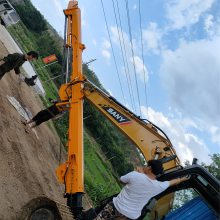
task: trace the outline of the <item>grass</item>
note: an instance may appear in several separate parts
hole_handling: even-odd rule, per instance
[[[92,138],[85,129],[84,136],[84,144],[85,150],[84,148],[85,166],[85,186],[86,190],[93,202],[95,206],[102,200],[110,196],[119,192],[121,188],[112,172],[112,167],[109,161],[106,160],[104,156],[102,157],[102,153],[100,147]]]

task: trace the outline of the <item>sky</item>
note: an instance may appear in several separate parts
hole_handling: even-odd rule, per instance
[[[138,115],[151,121],[162,129],[169,137],[181,161],[188,160],[192,162],[193,157],[199,158],[199,162],[210,163],[210,154],[220,153],[220,20],[220,0],[156,0],[152,1],[140,0],[78,0],[82,16],[82,42],[86,47],[83,53],[83,62],[88,62],[93,59],[97,60],[89,64],[90,69],[94,71],[102,84],[111,95]],[[35,7],[42,13],[45,18],[58,32],[62,37],[64,30],[64,18],[63,9],[67,8],[68,0],[31,0]]]

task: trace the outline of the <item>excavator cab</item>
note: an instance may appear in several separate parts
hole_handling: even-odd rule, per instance
[[[185,176],[189,176],[189,179],[186,181],[168,188],[168,189],[154,197],[146,204],[142,211],[142,215],[136,220],[143,220],[146,216],[146,215],[150,216],[150,219],[158,220],[161,219],[168,219],[165,215],[161,217],[161,209],[163,209],[160,204],[160,200],[164,200],[168,196],[180,190],[194,189],[198,193],[199,197],[194,200],[201,203],[203,199],[204,202],[202,203],[207,205],[206,216],[209,212],[210,219],[217,220],[220,216],[220,183],[218,179],[217,179],[201,166],[196,164],[193,164],[184,168],[180,166],[177,170],[168,171],[162,175],[158,176],[157,180],[161,181],[165,181]],[[98,213],[102,210],[107,203],[111,201],[113,197],[118,196],[116,194],[102,201],[98,207],[87,210],[83,215],[83,219],[92,220],[96,215]],[[183,211],[185,212],[192,213],[196,206],[191,206],[187,207],[187,211]],[[197,211],[197,217],[195,213],[195,215],[198,219],[202,219],[198,216],[202,214]],[[178,219],[174,217],[169,219]],[[175,212],[178,213],[178,210]]]
[[[159,201],[168,195],[176,192],[180,190],[193,189],[207,206],[207,208],[210,212],[213,217],[211,219],[219,219],[220,215],[220,181],[208,172],[206,169],[199,165],[195,164],[185,167],[186,168],[180,167],[179,169],[169,172],[167,172],[156,179],[160,181],[165,181],[184,176],[189,176],[189,180],[186,181],[174,186],[170,187],[166,190],[160,194],[151,199],[151,200],[144,208],[141,216],[138,220],[144,219],[145,216],[150,212],[151,219],[159,219],[158,216],[157,210],[160,210],[160,207],[157,206],[158,201]],[[187,209],[185,212],[192,213],[194,212],[195,206],[188,207],[186,205]],[[199,216],[201,213],[198,212],[199,215],[194,218],[201,219]],[[167,219],[164,215],[162,218]],[[174,217],[171,219],[179,219]]]

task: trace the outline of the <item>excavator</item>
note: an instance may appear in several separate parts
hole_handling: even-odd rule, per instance
[[[81,16],[77,1],[71,0],[68,5],[68,8],[64,12],[66,19],[65,25],[64,46],[64,55],[66,63],[65,72],[65,81],[61,86],[59,90],[59,95],[60,101],[57,107],[66,107],[69,112],[69,125],[67,146],[68,152],[67,161],[57,168],[56,173],[58,180],[65,185],[65,197],[67,200],[67,205],[65,209],[58,203],[47,198],[41,198],[31,201],[32,207],[31,211],[27,211],[29,206],[27,205],[26,210],[20,219],[52,219],[78,219],[92,219],[88,214],[95,210],[97,212],[101,210],[106,203],[106,200],[99,206],[85,212],[83,208],[84,180],[83,131],[83,103],[85,99],[87,100],[94,106],[113,124],[133,142],[143,156],[146,161],[153,159],[161,160],[165,171],[163,175],[157,177],[157,179],[163,181],[184,176],[189,176],[188,180],[168,189],[155,197],[145,206],[139,219],[143,219],[147,213],[150,213],[150,219],[163,219],[171,209],[173,204],[175,192],[182,189],[194,189],[205,202],[217,218],[220,214],[220,190],[220,184],[218,180],[194,161],[192,165],[185,168],[181,166],[180,161],[176,153],[175,149],[167,135],[157,126],[150,121],[142,119],[120,103],[114,98],[97,87],[84,76],[82,70],[82,53],[85,48],[81,41]]]

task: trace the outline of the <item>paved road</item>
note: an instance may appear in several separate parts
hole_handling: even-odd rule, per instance
[[[11,36],[5,28],[4,26],[0,25],[0,39],[5,46],[9,52],[9,53],[13,53],[17,52],[22,53],[22,51]],[[24,63],[22,67],[23,67],[28,76],[32,76],[37,74],[36,73],[34,69],[30,63],[28,61]],[[38,79],[36,84],[42,93],[43,94],[45,94],[45,92],[41,83]]]

